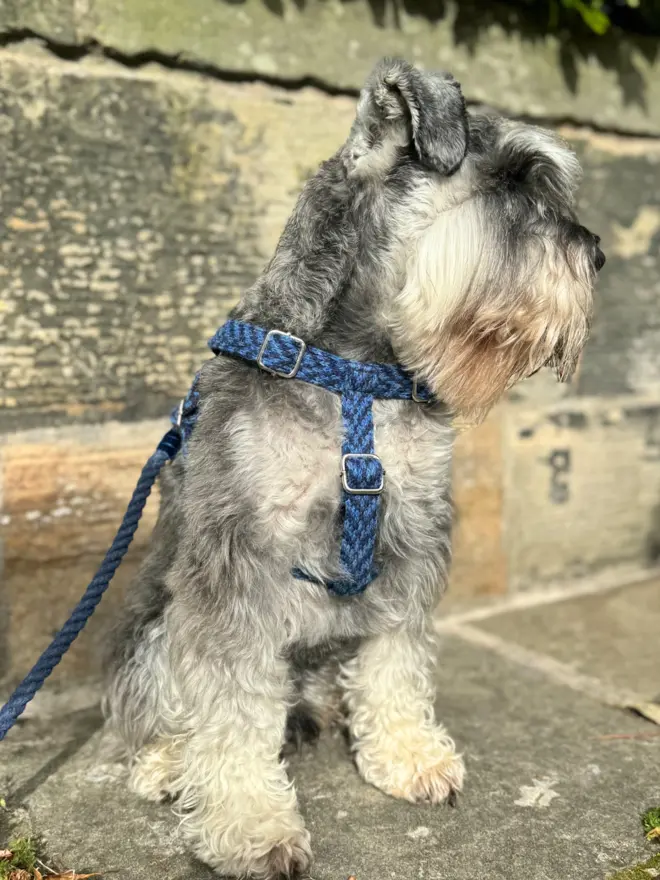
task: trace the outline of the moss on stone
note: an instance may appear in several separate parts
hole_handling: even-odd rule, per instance
[[[610,877],[609,880],[648,880],[659,875],[655,872],[660,872],[660,853],[647,861],[625,869]]]
[[[8,860],[0,860],[0,880],[4,880],[10,877],[13,872],[21,870],[26,871],[31,873],[34,869],[36,864],[36,851],[34,843],[30,838],[18,838],[10,841],[7,848],[12,852],[12,858]]]

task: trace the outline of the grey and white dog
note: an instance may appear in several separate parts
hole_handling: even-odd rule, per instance
[[[327,580],[339,576],[341,418],[339,397],[309,384],[272,377],[244,362],[220,356],[204,364],[200,377],[201,411],[187,454],[163,473],[160,515],[149,552],[115,635],[106,700],[107,723],[120,734],[130,755],[132,788],[148,798],[176,797],[194,853],[222,873],[268,879],[305,870],[310,862],[310,843],[281,754],[288,732],[297,723],[321,727],[341,718],[347,726],[358,770],[365,780],[397,798],[440,803],[463,786],[464,764],[447,732],[434,718],[432,613],[446,585],[450,558],[452,415],[482,415],[515,382],[549,363],[563,380],[572,373],[588,335],[594,278],[604,260],[597,238],[576,221],[573,201],[580,170],[574,154],[553,135],[529,126],[467,112],[459,86],[450,75],[420,72],[399,59],[379,63],[361,94],[349,139],[305,186],[270,263],[233,312],[240,319],[293,333],[314,345],[357,360],[398,363],[428,384],[438,401],[430,406],[396,399],[374,403],[375,443],[386,473],[376,552],[381,574],[360,596],[334,597],[321,585],[291,577],[294,566]]]

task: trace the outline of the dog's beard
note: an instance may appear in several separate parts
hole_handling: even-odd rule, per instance
[[[496,210],[478,197],[440,212],[416,240],[407,260],[405,283],[393,302],[390,324],[396,349],[404,365],[424,378],[436,394],[457,413],[474,418],[482,417],[509,387],[549,363],[563,381],[573,372],[588,335],[593,271],[586,248],[572,241],[562,248],[557,229],[550,220],[544,227],[536,217],[532,233],[519,223],[520,232],[499,223]]]

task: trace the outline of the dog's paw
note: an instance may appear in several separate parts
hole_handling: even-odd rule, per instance
[[[283,877],[290,878],[297,877],[307,871],[311,863],[312,856],[309,833],[305,831],[288,840],[282,842],[273,847],[264,859],[263,873],[256,875],[267,880],[278,880]]]
[[[143,748],[135,758],[130,770],[129,783],[131,790],[139,796],[149,801],[160,802],[175,797],[179,792],[178,781],[182,772],[182,756],[180,743],[174,740],[161,739]]]
[[[437,764],[418,772],[413,779],[411,785],[403,789],[396,796],[418,803],[425,802],[433,804],[439,804],[446,800],[451,800],[455,794],[462,790],[465,773],[464,763],[460,755],[451,754]]]
[[[416,803],[438,804],[452,798],[454,794],[462,790],[465,773],[463,758],[456,753],[454,743],[447,735],[443,728],[434,728],[423,732],[419,731],[409,737],[384,737],[378,741],[371,739],[368,744],[356,743],[356,763],[361,774],[365,780],[389,795]]]
[[[221,875],[256,880],[282,880],[282,878],[297,878],[308,870],[312,857],[309,831],[302,829],[280,840],[264,850],[263,842],[242,840],[233,848],[227,846],[228,841],[222,840],[222,849],[216,844],[211,848],[208,841],[198,840],[193,846],[194,854]]]

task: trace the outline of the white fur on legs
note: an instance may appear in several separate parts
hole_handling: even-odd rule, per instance
[[[464,775],[464,764],[445,728],[435,723],[433,704],[432,668],[433,644],[428,635],[420,639],[403,630],[379,636],[364,643],[356,657],[345,666],[342,677],[357,766],[364,779],[388,794],[414,802],[425,801],[439,804],[454,791],[461,791]]]
[[[159,802],[168,797],[176,797],[180,790],[180,781],[183,769],[184,743],[182,736],[174,737],[161,736],[141,749],[132,762],[129,780],[130,787],[138,795],[148,800]]]
[[[223,874],[269,879],[307,869],[311,856],[309,835],[298,812],[295,791],[287,779],[285,767],[278,760],[280,742],[273,752],[264,747],[262,729],[256,734],[245,730],[239,722],[233,731],[227,730],[228,737],[221,744],[210,730],[200,730],[189,741],[187,749],[187,778],[192,780],[196,775],[199,781],[192,791],[192,782],[186,791],[183,806],[192,806],[192,810],[184,819],[182,827],[198,857]]]
[[[297,808],[297,797],[279,755],[284,739],[289,690],[286,663],[267,657],[265,651],[257,663],[254,658],[233,658],[194,666],[194,680],[184,682],[190,690],[185,701],[192,709],[188,737],[185,742],[181,798],[182,828],[197,856],[222,874],[270,879],[307,870],[311,857],[309,837]]]

